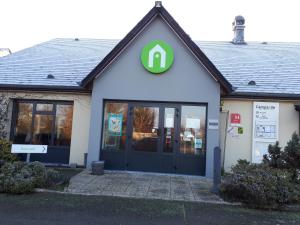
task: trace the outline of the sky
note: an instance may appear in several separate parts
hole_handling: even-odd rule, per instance
[[[0,0],[0,48],[9,48],[14,52],[54,38],[107,38],[120,39],[124,37],[154,5],[155,0],[25,0]],[[235,15],[243,15],[246,21],[245,36],[245,41],[271,41],[300,42],[300,28],[299,24],[300,20],[300,0],[163,0],[162,4],[189,35],[193,40],[214,41],[231,41],[233,36],[232,25]]]

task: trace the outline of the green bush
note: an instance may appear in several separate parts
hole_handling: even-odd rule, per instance
[[[274,144],[276,145],[269,145],[268,150],[268,154],[265,154],[263,157],[263,162],[268,165],[275,168],[285,168],[285,162],[282,157],[282,154],[281,147],[279,147],[279,143],[278,141]]]
[[[5,163],[0,169],[0,193],[23,194],[34,192],[34,188],[41,188],[50,186],[55,184],[63,180],[58,172],[51,169],[47,170],[43,164],[38,162],[26,163],[17,161],[12,163]]]
[[[53,169],[48,169],[47,172],[46,182],[46,186],[50,187],[51,186],[61,183],[65,182],[65,181],[62,176],[59,172]]]
[[[17,160],[19,158],[16,155],[11,153],[11,143],[6,140],[2,139],[0,139],[0,161],[13,162]],[[0,166],[1,168],[1,164]],[[2,163],[3,165],[3,162]]]
[[[293,174],[293,178],[294,182],[300,183],[300,138],[298,134],[294,133],[293,134],[291,138],[291,139],[287,144],[287,145],[282,152],[278,142],[277,141],[275,145],[269,145],[268,152],[268,154],[264,156],[263,162],[269,166],[274,168],[289,169]]]
[[[28,166],[32,171],[32,175],[33,179],[34,187],[39,187],[39,188],[47,186],[46,185],[47,171],[45,167],[42,163],[38,162],[32,162],[28,164]]]
[[[275,208],[280,207],[286,204],[299,202],[300,198],[299,185],[293,182],[293,175],[290,170],[273,168],[265,164],[251,164],[248,162],[240,161],[237,165],[232,168],[233,173],[227,176],[222,183],[220,187],[220,191],[224,198],[228,200],[239,201],[248,205],[263,208]]]

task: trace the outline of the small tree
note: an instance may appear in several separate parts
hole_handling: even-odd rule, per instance
[[[284,161],[282,157],[283,152],[281,151],[281,147],[279,147],[279,143],[277,140],[276,143],[273,145],[270,144],[268,147],[268,154],[265,154],[263,157],[263,162],[274,168],[280,168],[284,167],[285,162]]]
[[[298,134],[294,133],[293,134],[291,139],[287,144],[287,146],[286,146],[282,155],[283,160],[286,162],[286,167],[290,169],[300,169],[300,138]]]

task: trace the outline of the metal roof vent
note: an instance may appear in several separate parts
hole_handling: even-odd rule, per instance
[[[50,74],[48,74],[47,77],[47,79],[55,79],[54,75]]]
[[[232,24],[233,29],[234,33],[234,37],[232,41],[233,44],[246,44],[246,42],[244,40],[244,36],[245,20],[243,16],[239,15],[237,16],[236,16]]]
[[[265,41],[260,44],[266,44],[264,45],[268,44],[266,41]]]
[[[155,1],[155,7],[162,7],[162,2],[160,1]]]
[[[76,38],[73,40],[78,41],[79,41],[79,38]]]
[[[251,86],[255,86],[256,84],[257,83],[253,80],[252,80],[248,82],[248,85]]]

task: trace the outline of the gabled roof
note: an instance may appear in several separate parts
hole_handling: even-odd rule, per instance
[[[166,22],[176,33],[185,44],[193,53],[197,58],[214,78],[218,81],[223,89],[228,93],[232,92],[233,90],[232,86],[220,72],[201,50],[191,39],[167,11],[161,4],[162,3],[158,2],[156,4],[144,17],[112,50],[82,81],[81,84],[84,88],[111,63],[126,47],[148,24],[154,17],[159,16],[163,18]]]
[[[196,41],[196,43],[225,77],[234,86],[235,90],[229,96],[269,97],[300,98],[300,43],[296,43],[270,42],[266,43],[256,42],[247,42],[247,45],[235,45],[230,42],[225,42],[213,41],[209,42],[203,41]],[[79,90],[84,90],[79,84],[86,76],[117,44],[120,40],[80,39],[76,41],[73,39],[55,39],[4,57],[0,58],[0,89],[13,89],[56,90],[64,91]],[[50,79],[46,78],[48,74],[52,74],[56,78]],[[251,80],[255,81],[257,85],[247,85]]]

